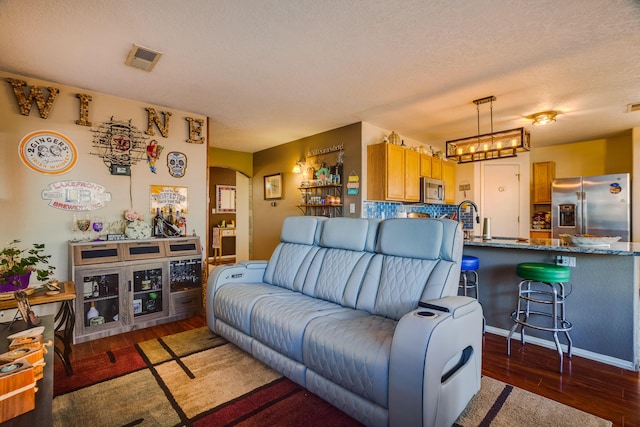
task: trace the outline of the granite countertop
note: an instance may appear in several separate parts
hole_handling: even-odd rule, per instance
[[[487,247],[536,250],[548,251],[552,250],[555,251],[581,253],[613,255],[640,256],[640,243],[632,242],[617,242],[608,246],[580,247],[567,245],[558,239],[530,239],[518,240],[514,238],[507,238],[495,237],[490,240],[484,240],[478,237],[474,237],[463,242],[465,246]]]

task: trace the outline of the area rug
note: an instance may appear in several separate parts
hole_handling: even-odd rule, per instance
[[[55,426],[222,426],[360,426],[358,422],[236,347],[203,327],[102,354],[74,362],[74,376],[67,377],[62,367],[56,365],[53,408]],[[496,426],[612,426],[611,422],[487,377],[483,377],[481,390],[472,400],[456,423],[455,427]]]

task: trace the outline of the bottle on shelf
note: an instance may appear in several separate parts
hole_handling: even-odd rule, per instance
[[[186,218],[183,213],[181,213],[178,209],[176,216],[176,224],[174,224],[178,227],[180,236],[184,237],[187,233],[186,220]]]
[[[91,298],[91,297],[93,293],[92,278],[90,277],[85,277],[83,283],[83,297],[86,298]]]
[[[185,216],[183,215],[182,219],[181,230],[181,236],[186,237],[187,235],[187,220]]]
[[[167,222],[172,225],[174,224],[173,208],[170,205],[169,209],[168,214],[166,218]]]
[[[95,308],[95,304],[92,300],[91,305],[91,306],[87,313],[87,321],[89,322],[92,318],[100,316],[98,310]]]
[[[160,208],[156,208],[156,214],[154,218],[154,237],[158,237],[163,235],[162,230],[162,217],[161,213]]]

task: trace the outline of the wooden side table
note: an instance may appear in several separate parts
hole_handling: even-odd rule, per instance
[[[54,318],[54,350],[61,360],[68,376],[73,375],[73,370],[69,358],[73,341],[73,333],[75,325],[75,320],[74,301],[76,297],[75,287],[73,281],[60,282],[61,292],[54,295],[47,295],[47,289],[41,289],[28,296],[29,304],[32,306],[55,303],[61,303],[61,306]],[[11,309],[17,308],[17,301],[14,299],[0,301],[0,310]]]
[[[236,235],[236,229],[233,227],[213,227],[212,243],[214,262],[214,264],[218,264],[222,262],[223,250],[223,244],[224,238],[235,237]]]

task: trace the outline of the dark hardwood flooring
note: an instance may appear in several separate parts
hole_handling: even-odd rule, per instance
[[[483,374],[502,381],[612,421],[615,427],[640,427],[640,374],[575,356],[571,359],[565,358],[563,375],[558,374],[558,361],[556,351],[531,344],[521,346],[518,340],[513,340],[511,358],[506,355],[506,338],[496,335],[487,333],[484,338],[483,361]],[[71,360],[81,359],[113,349],[207,325],[203,315],[188,319],[74,345]],[[60,363],[56,356],[55,363]]]

